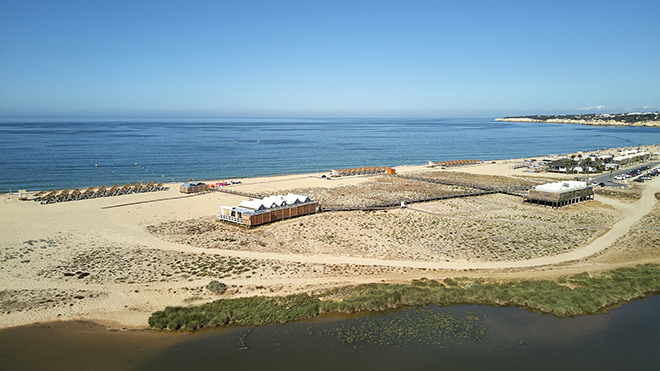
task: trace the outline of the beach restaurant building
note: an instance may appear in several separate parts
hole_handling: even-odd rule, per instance
[[[201,182],[191,182],[189,183],[184,183],[184,184],[180,186],[180,192],[183,193],[195,193],[209,191],[211,186]]]
[[[237,206],[221,206],[221,211],[218,215],[218,219],[244,225],[251,227],[293,217],[316,213],[319,204],[305,195],[298,195],[290,193],[286,196],[282,195],[270,196],[263,199],[254,199],[250,201],[243,201]]]
[[[637,162],[641,161],[648,160],[651,154],[647,152],[642,152],[626,151],[620,155],[613,158],[613,162],[618,165],[626,165],[633,162]]]
[[[594,193],[593,187],[588,186],[586,182],[578,181],[562,181],[560,182],[543,184],[535,187],[527,192],[524,196],[524,201],[536,204],[549,205],[553,207],[560,207],[592,199],[593,201]]]

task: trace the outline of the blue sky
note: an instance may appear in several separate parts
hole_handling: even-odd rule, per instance
[[[494,117],[507,115],[647,111],[660,111],[660,1],[648,1],[366,1],[105,1],[27,1],[0,0],[0,117]]]

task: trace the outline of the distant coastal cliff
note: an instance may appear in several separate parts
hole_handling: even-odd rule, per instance
[[[495,119],[495,121],[522,122],[531,122],[562,123],[601,126],[633,126],[660,127],[660,113],[654,112],[652,113],[632,113],[610,114],[587,114],[565,115],[543,115],[519,116],[500,118]]]

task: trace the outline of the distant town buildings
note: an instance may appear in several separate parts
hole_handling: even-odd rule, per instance
[[[553,157],[548,157],[538,160],[534,159],[520,160],[522,161],[509,165],[513,168],[527,168],[531,171],[543,171],[561,173],[575,174],[588,173],[599,173],[613,169],[617,169],[621,166],[647,161],[655,154],[637,149],[620,151],[612,153],[595,152],[589,153],[581,153],[570,155],[560,155]]]

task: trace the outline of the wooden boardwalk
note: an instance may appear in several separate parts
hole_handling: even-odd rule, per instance
[[[405,199],[395,203],[379,204],[355,207],[323,207],[322,211],[369,211],[389,209],[401,207],[401,203],[410,204],[426,202],[456,198],[460,198],[478,196],[489,194],[498,193],[520,197],[524,197],[524,192],[528,191],[531,187],[526,185],[506,186],[486,186],[481,184],[477,184],[439,179],[430,178],[408,175],[398,175],[392,175],[400,178],[452,186],[459,186],[473,189],[474,191],[467,192],[449,195],[435,196],[416,199]]]
[[[457,181],[429,178],[407,175],[399,175],[395,175],[400,178],[421,181],[438,184],[454,186],[459,186],[482,190],[483,191],[487,191],[491,193],[499,193],[521,197],[523,197],[525,191],[528,191],[532,186],[525,185],[507,186],[484,186],[486,185],[468,183]]]
[[[492,191],[479,190],[479,191],[447,195],[428,197],[423,198],[402,200],[406,205],[411,204],[456,198],[470,197],[496,193]],[[330,208],[322,207],[322,211],[370,211],[391,209],[401,207],[401,202],[396,202],[394,203],[380,204],[355,207],[346,207]]]
[[[254,199],[260,199],[264,197],[262,195],[253,193],[238,191],[234,189],[215,188],[211,191],[214,192],[219,192],[236,195]]]

